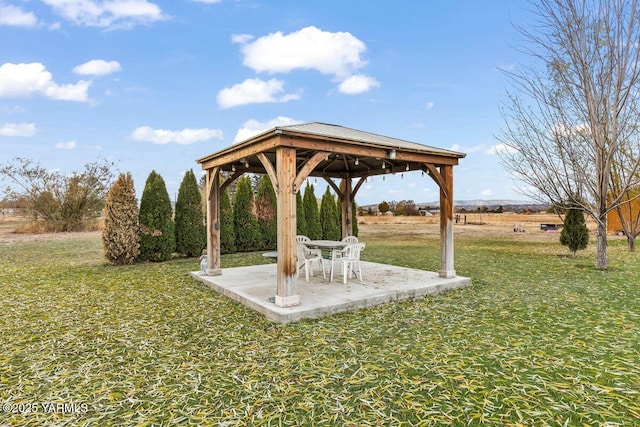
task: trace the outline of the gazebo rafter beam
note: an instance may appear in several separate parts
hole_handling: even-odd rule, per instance
[[[270,178],[271,179],[273,188],[276,194],[278,194],[278,185],[277,176],[275,168],[271,162],[264,153],[257,153],[257,157],[262,164]]]
[[[445,180],[435,165],[431,164],[423,164],[421,169],[425,172],[435,181],[438,186],[444,193],[447,198],[449,197],[449,193],[447,184],[446,184]]]
[[[335,183],[331,178],[324,176],[323,177],[323,178],[332,188],[336,193],[336,194],[340,200],[343,200],[343,194],[340,188]]]
[[[355,200],[355,197],[358,191],[362,185],[366,182],[367,178],[367,176],[360,177],[360,178],[355,186],[352,191],[352,196]]]
[[[234,173],[220,185],[220,193],[221,193],[234,181],[243,174],[246,172],[243,170],[239,170]]]
[[[294,193],[297,193],[301,187],[303,182],[316,167],[325,159],[328,154],[327,152],[316,152],[312,157],[307,160],[299,170],[294,181],[294,187],[293,189]]]

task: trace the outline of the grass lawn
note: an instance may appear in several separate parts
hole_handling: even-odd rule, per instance
[[[573,260],[555,238],[538,240],[529,236],[483,237],[461,234],[456,237],[456,272],[474,279],[470,289],[287,325],[274,324],[249,309],[211,291],[187,276],[199,266],[195,259],[114,268],[104,263],[99,237],[83,235],[72,239],[0,244],[0,399],[4,404],[0,425],[114,425],[301,425],[351,426],[476,425],[640,425],[640,255],[627,253],[624,240],[609,242],[609,272],[595,271],[593,245]],[[439,261],[438,238],[432,233],[395,232],[391,227],[362,226],[360,238],[368,244],[363,256],[367,260],[437,270]],[[259,253],[223,257],[223,267],[265,262]],[[16,413],[28,407],[36,412]]]

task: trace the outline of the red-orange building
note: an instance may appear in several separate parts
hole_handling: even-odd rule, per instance
[[[610,211],[607,217],[607,233],[615,233],[623,231],[622,222],[620,216],[620,214],[617,209],[612,210],[614,211]],[[628,221],[635,221],[640,211],[640,199],[635,199],[628,204],[622,205],[620,209],[621,212]]]

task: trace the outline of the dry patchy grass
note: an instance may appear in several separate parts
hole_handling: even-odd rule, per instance
[[[470,289],[280,326],[189,279],[188,272],[198,267],[196,259],[177,259],[167,263],[112,267],[104,263],[98,235],[79,235],[63,240],[19,241],[0,245],[0,399],[10,410],[0,415],[0,424],[27,426],[218,425],[223,426],[288,425],[391,425],[398,426],[491,425],[501,426],[584,425],[594,426],[635,425],[640,417],[640,338],[640,301],[638,257],[625,251],[624,241],[612,241],[609,248],[611,271],[601,272],[593,269],[593,247],[573,259],[557,242],[558,235],[537,232],[499,235],[476,235],[459,227],[456,240],[456,268],[474,281]],[[435,270],[439,261],[437,226],[362,225],[366,259]],[[78,412],[22,413],[10,409],[33,403],[83,403]],[[262,258],[259,252],[222,257],[223,267],[251,264]]]

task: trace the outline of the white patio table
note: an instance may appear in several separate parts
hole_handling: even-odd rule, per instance
[[[349,243],[343,241],[325,240],[311,240],[303,242],[306,247],[313,249],[319,249],[329,251],[333,253],[334,250],[340,250],[347,246]],[[330,260],[332,260],[331,265],[330,277],[333,277],[333,255]]]

